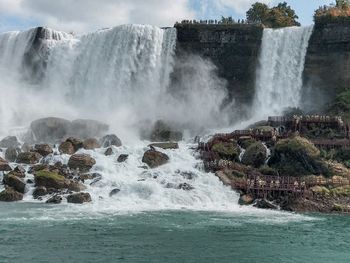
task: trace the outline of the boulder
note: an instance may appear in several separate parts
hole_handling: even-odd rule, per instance
[[[271,157],[268,164],[272,167],[278,170],[279,174],[282,176],[292,176],[317,175],[321,174],[325,175],[329,175],[329,171],[328,166],[324,163],[320,157],[320,151],[309,141],[307,139],[298,136],[286,139],[278,141],[273,149]]]
[[[93,150],[97,148],[100,148],[101,146],[98,141],[97,139],[93,138],[87,138],[89,139],[85,139],[83,143],[83,148],[87,150]]]
[[[34,151],[34,149],[30,144],[26,143],[24,143],[21,148],[21,151],[24,152]]]
[[[113,149],[111,147],[107,148],[107,149],[104,154],[106,155],[104,156],[109,156],[113,155]]]
[[[154,126],[149,136],[151,141],[163,142],[172,141],[181,141],[183,137],[183,136],[182,132],[178,131],[172,127],[170,126],[172,125],[168,124],[161,120],[158,120],[154,125]]]
[[[10,147],[6,149],[5,154],[5,159],[10,162],[15,162],[16,159],[20,151],[20,149],[18,148],[12,147]]]
[[[109,193],[109,197],[111,197],[119,193],[120,191],[120,189],[114,189]]]
[[[44,157],[46,157],[48,155],[53,153],[53,150],[50,145],[46,144],[36,144],[34,148],[36,152],[37,152]]]
[[[16,191],[12,188],[8,187],[10,188],[7,188],[3,191],[0,194],[0,201],[4,202],[8,202],[19,201],[23,199],[23,194]]]
[[[109,127],[108,125],[101,122],[95,120],[83,119],[80,119],[72,121],[69,133],[74,136],[80,137],[86,139],[84,138],[94,137],[98,137],[108,131]]]
[[[212,151],[216,153],[220,156],[220,158],[232,161],[238,161],[239,159],[240,150],[236,142],[232,141],[228,142],[219,142],[215,143],[212,147]]]
[[[127,154],[123,154],[119,155],[119,156],[117,160],[119,163],[125,162],[128,158],[129,155]]]
[[[252,195],[246,194],[245,195],[241,195],[238,202],[240,206],[241,205],[249,205],[253,204],[254,200],[254,197]]]
[[[71,122],[67,120],[61,118],[49,117],[50,118],[45,118],[36,120],[31,123],[30,127],[33,139],[37,142],[55,142],[62,139],[67,135],[69,131],[71,126]]]
[[[51,204],[59,204],[61,203],[63,199],[62,197],[58,195],[55,195],[53,196],[46,201],[46,203]]]
[[[66,142],[70,142],[73,145],[75,152],[82,148],[83,148],[83,141],[81,139],[73,137],[69,137],[66,141]]]
[[[261,142],[258,142],[251,144],[246,150],[243,155],[242,159],[242,163],[246,165],[250,165],[255,167],[259,167],[265,164],[265,162],[267,158],[267,151],[265,146]]]
[[[66,154],[71,155],[75,153],[76,152],[74,147],[72,143],[68,141],[64,141],[66,142],[62,142],[59,147],[59,152],[62,154]]]
[[[257,200],[256,204],[253,206],[261,209],[271,209],[275,210],[278,209],[277,206],[274,205],[268,201],[264,199],[259,199],[261,200]]]
[[[67,188],[69,184],[69,181],[65,179],[66,178],[62,176],[57,173],[44,170],[40,170],[42,171],[35,172],[34,177],[35,175],[35,186],[38,187],[43,186],[47,188],[62,189]]]
[[[16,160],[17,163],[28,164],[35,164],[39,162],[42,157],[39,153],[35,152],[21,152],[23,153],[19,153]]]
[[[79,192],[84,190],[87,188],[84,185],[78,182],[70,180],[70,181],[67,182],[67,189],[74,192]]]
[[[170,149],[178,149],[179,147],[178,143],[170,142],[166,142],[162,143],[153,143],[149,145],[149,147],[153,147],[153,148],[155,147],[160,148],[165,150]]]
[[[0,172],[9,171],[13,170],[12,169],[7,161],[3,159],[0,157]]]
[[[96,163],[95,159],[93,159],[90,155],[84,154],[75,154],[71,156],[68,162],[68,167],[72,169],[79,169],[80,172],[89,172],[90,170]]]
[[[33,196],[35,199],[39,197],[44,196],[48,194],[47,188],[43,186],[38,186],[40,187],[36,187],[36,188],[33,192]]]
[[[187,191],[193,190],[194,188],[193,186],[187,183],[182,183],[178,185],[178,189],[181,189]]]
[[[8,175],[12,175],[16,176],[20,178],[25,178],[26,173],[25,169],[21,166],[17,166],[17,167],[8,173]]]
[[[153,150],[149,150],[145,152],[143,158],[142,157],[142,162],[147,164],[150,168],[155,168],[162,165],[166,164],[169,160],[169,158],[166,154]]]
[[[67,202],[70,203],[78,204],[82,204],[86,202],[90,202],[92,201],[91,197],[89,193],[78,193],[74,194],[67,196]]]
[[[25,187],[26,185],[24,181],[16,176],[9,174],[11,175],[5,175],[3,178],[4,184],[12,188],[16,191],[20,193],[25,193]]]
[[[101,144],[104,148],[109,147],[113,145],[117,147],[123,146],[122,145],[122,143],[120,139],[115,135],[114,134],[110,134],[105,136],[100,140]]]
[[[9,148],[11,147],[16,148],[20,146],[20,144],[17,139],[17,137],[13,136],[10,136],[6,137],[0,141],[0,148]]]

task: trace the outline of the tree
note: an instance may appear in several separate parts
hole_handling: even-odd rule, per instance
[[[339,8],[343,9],[349,7],[350,5],[350,0],[336,0],[336,7]]]
[[[256,2],[256,3],[252,5],[252,7],[248,10],[246,14],[247,22],[249,23],[253,23],[264,24],[269,14],[269,8],[267,5],[262,3]]]
[[[297,22],[298,17],[295,12],[286,2],[280,3],[276,6],[270,9],[266,4],[258,3],[253,4],[251,8],[247,12],[247,21],[250,23],[257,23],[262,24],[267,27],[277,28],[279,27],[296,26],[300,26],[300,22]]]

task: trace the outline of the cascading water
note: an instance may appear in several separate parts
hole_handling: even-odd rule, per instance
[[[261,51],[259,62],[259,67],[257,71],[256,88],[256,96],[254,106],[254,119],[263,119],[270,115],[280,115],[284,109],[290,107],[298,107],[301,99],[302,80],[302,76],[308,44],[313,28],[314,27],[290,27],[281,29],[264,29]]]
[[[22,32],[0,34],[0,77],[4,80],[0,87],[0,92],[7,95],[1,97],[0,120],[3,133],[8,134],[8,129],[17,125],[26,125],[33,120],[41,117],[54,116],[69,118],[91,118],[106,122],[123,141],[125,146],[114,148],[113,156],[104,156],[105,149],[93,151],[79,150],[93,156],[97,162],[92,171],[102,175],[100,182],[90,185],[91,181],[86,181],[87,191],[92,195],[93,203],[86,209],[90,210],[107,211],[192,208],[197,209],[231,210],[237,208],[237,194],[226,187],[212,174],[207,174],[196,168],[201,163],[193,157],[193,152],[186,143],[181,143],[179,150],[165,150],[170,157],[169,163],[156,169],[146,171],[143,167],[142,156],[146,149],[148,142],[143,142],[130,134],[136,133],[139,123],[160,118],[185,123],[207,125],[219,119],[221,101],[225,98],[224,82],[213,76],[213,66],[205,60],[191,57],[182,63],[188,68],[195,68],[194,73],[179,82],[182,86],[170,87],[170,77],[173,70],[176,39],[176,29],[164,30],[156,27],[136,25],[126,25],[77,37],[45,29],[38,34],[37,30]],[[47,157],[44,161],[51,164],[60,161],[65,164],[68,160],[69,155],[54,155]],[[126,163],[117,163],[118,154],[130,154]],[[22,73],[32,64],[31,72],[35,79],[28,79]],[[25,200],[33,201],[31,187],[25,196]],[[121,190],[117,195],[110,197],[109,192],[116,188]],[[181,188],[184,184],[194,188],[188,191]]]

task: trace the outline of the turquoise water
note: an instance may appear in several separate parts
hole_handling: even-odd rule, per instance
[[[250,209],[227,213],[183,211],[167,211],[119,214],[114,215],[82,212],[68,206],[49,206],[41,204],[17,203],[10,204],[0,203],[0,262],[270,262],[350,262],[350,217],[344,216],[302,215]]]

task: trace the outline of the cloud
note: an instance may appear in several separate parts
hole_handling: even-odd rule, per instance
[[[93,31],[100,28],[111,27],[122,24],[131,23],[148,24],[160,26],[171,26],[177,21],[184,19],[189,19],[209,17],[220,17],[221,15],[234,14],[242,15],[255,0],[0,0],[0,16],[13,16],[23,20],[37,21],[38,24],[54,28],[59,30],[81,32]],[[259,0],[263,2],[271,4],[272,0]]]
[[[110,27],[122,24],[131,23],[148,24],[160,26],[172,26],[175,21],[181,20],[187,18],[193,18],[197,15],[189,6],[189,0],[94,0],[0,0],[0,15],[7,15],[16,16],[27,19],[34,19],[46,26],[65,31],[73,30],[79,32],[84,32],[94,30],[105,27]]]

